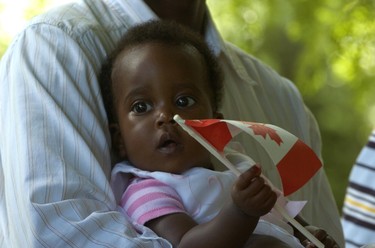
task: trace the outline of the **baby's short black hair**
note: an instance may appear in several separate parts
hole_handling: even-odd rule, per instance
[[[112,90],[112,72],[114,64],[119,54],[126,49],[135,46],[147,43],[160,43],[170,45],[186,45],[194,47],[202,56],[206,65],[206,69],[209,81],[209,85],[213,93],[213,97],[212,102],[214,111],[217,111],[221,104],[222,92],[222,86],[223,82],[221,69],[215,56],[200,35],[192,30],[175,22],[162,20],[154,20],[131,27],[119,42],[115,50],[111,53],[103,67],[99,78],[102,95],[106,110],[109,123],[114,123],[118,121],[115,114]]]

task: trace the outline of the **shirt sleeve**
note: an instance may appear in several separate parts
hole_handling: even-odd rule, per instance
[[[146,179],[142,180],[137,180],[128,186],[121,199],[120,205],[124,210],[131,220],[141,225],[143,225],[150,220],[173,213],[186,213],[182,201],[176,191],[171,187],[155,179]]]
[[[56,26],[45,24],[33,24],[17,37],[1,60],[0,75],[0,158],[0,244],[7,247],[171,247],[168,242],[155,236],[148,238],[139,236],[124,215],[116,210],[117,205],[108,181],[111,169],[109,139],[106,117],[96,76],[100,68],[100,61],[104,61],[106,52],[97,36],[84,34],[76,37],[60,23]]]

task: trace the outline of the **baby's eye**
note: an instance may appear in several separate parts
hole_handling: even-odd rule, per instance
[[[145,113],[151,110],[152,106],[148,103],[147,102],[143,102],[139,101],[139,102],[134,103],[131,108],[131,111],[138,114],[143,113]]]
[[[182,108],[187,107],[189,107],[195,104],[196,102],[194,98],[187,96],[181,96],[183,97],[179,97],[176,101],[176,104],[177,106]]]

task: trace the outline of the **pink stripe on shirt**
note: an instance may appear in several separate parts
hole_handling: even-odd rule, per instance
[[[175,190],[169,186],[153,178],[147,179],[138,179],[133,180],[124,193],[121,199],[120,205],[121,205],[129,217],[134,221],[142,225],[148,221],[166,215],[174,213],[182,212],[186,213],[185,209],[179,196]]]

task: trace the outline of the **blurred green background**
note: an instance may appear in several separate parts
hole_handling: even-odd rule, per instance
[[[375,92],[375,0],[288,0],[207,0],[216,24],[225,38],[250,53],[267,63],[282,75],[294,82],[301,92],[307,105],[315,115],[319,123],[323,141],[323,156],[326,170],[338,205],[341,210],[349,173],[355,159],[375,124],[375,100],[373,96]],[[0,56],[4,53],[9,43],[14,36],[31,17],[67,0],[0,0]]]

